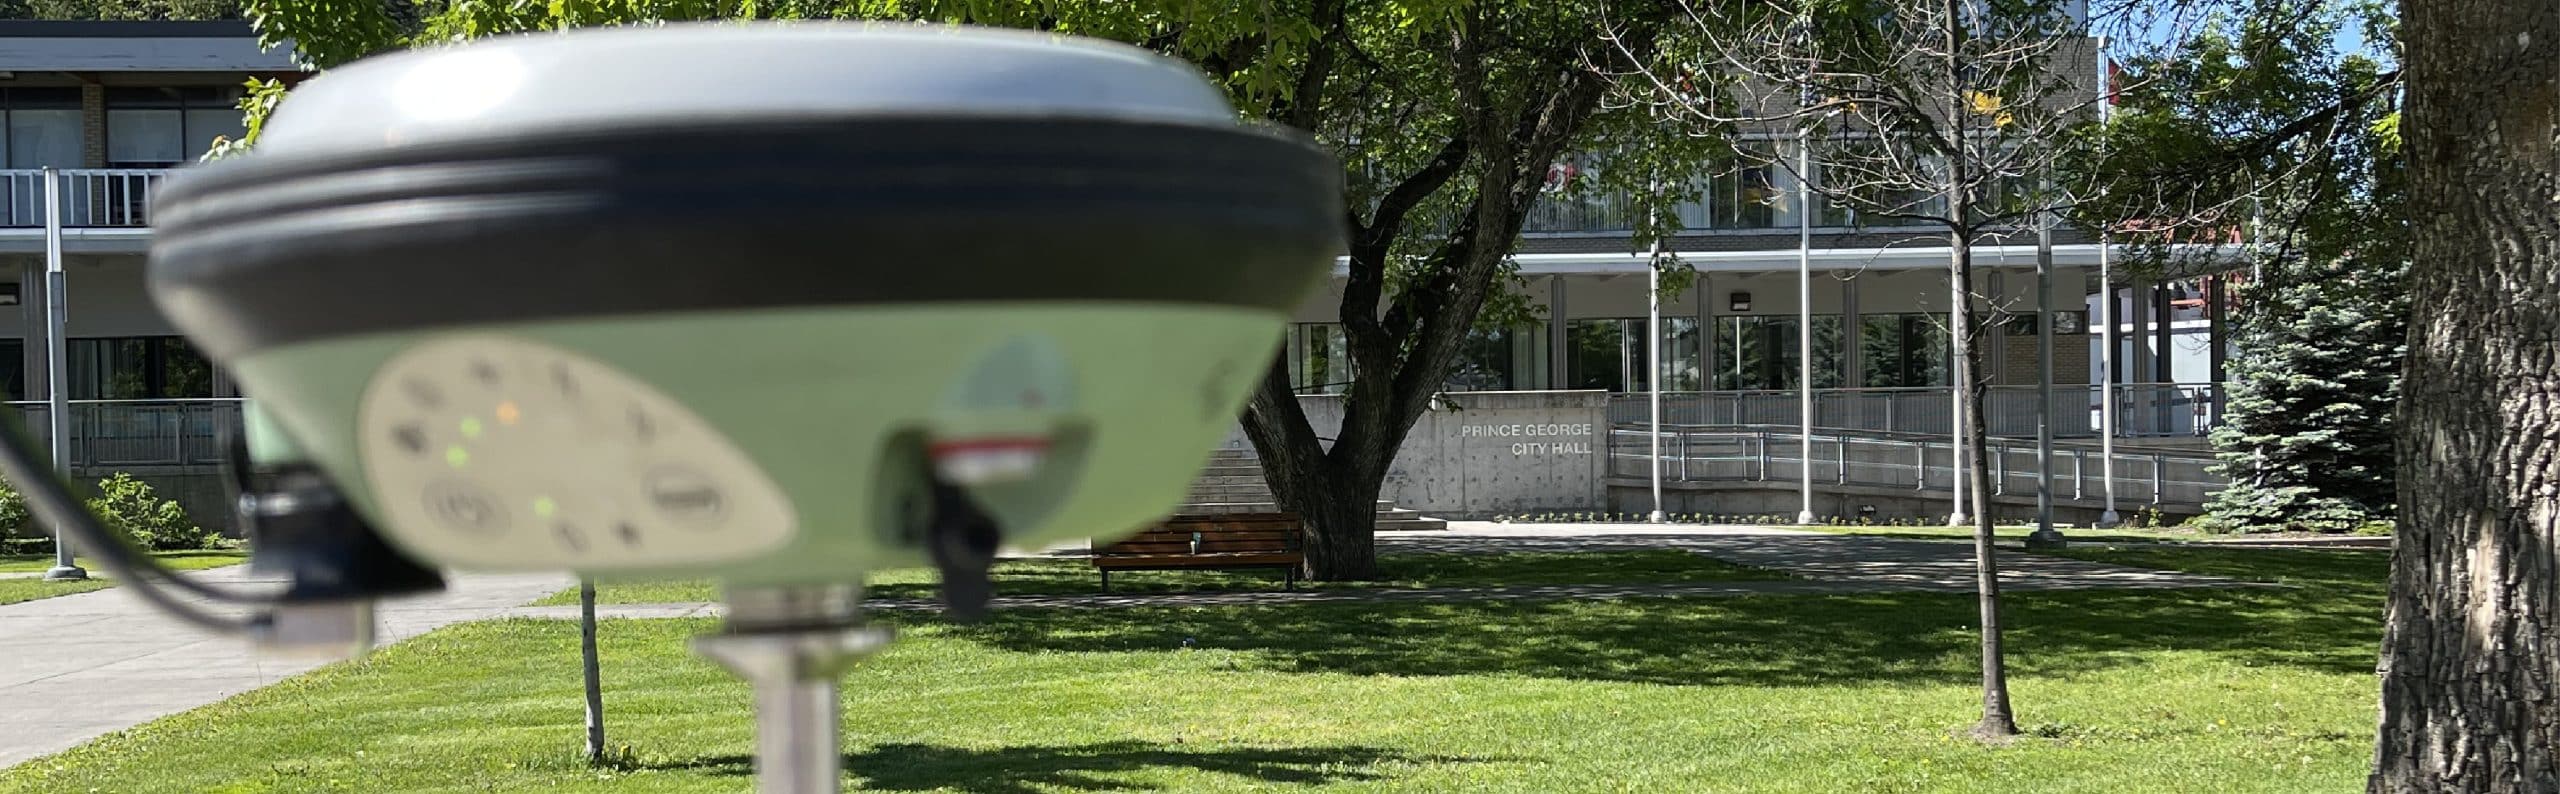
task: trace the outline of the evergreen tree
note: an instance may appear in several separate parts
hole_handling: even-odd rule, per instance
[[[2247,290],[2229,378],[2225,422],[2211,436],[2229,485],[2208,506],[2216,525],[2236,530],[2341,531],[2392,518],[2395,493],[2392,413],[2398,397],[2408,311],[2405,259],[2347,257],[2267,263],[2268,282]]]

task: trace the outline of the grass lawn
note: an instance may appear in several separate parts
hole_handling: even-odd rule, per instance
[[[240,564],[246,561],[247,551],[238,549],[217,549],[211,550],[168,551],[151,553],[164,565],[179,570],[196,570]],[[0,573],[40,572],[50,569],[54,564],[54,557],[51,553],[39,554],[16,554],[0,555]],[[95,565],[84,556],[75,558],[83,567],[95,572]]]
[[[873,791],[1062,792],[1119,789],[1174,791],[2119,791],[2306,792],[2359,790],[2370,753],[2385,555],[2377,552],[2089,548],[2069,556],[2291,582],[2293,589],[2013,593],[2008,604],[2014,694],[2028,738],[1997,748],[1956,738],[1978,709],[1970,596],[1938,594],[1014,611],[969,627],[901,613],[902,641],[846,677],[846,750],[850,782]],[[684,637],[712,628],[708,621],[612,621],[603,626],[608,722],[622,762],[592,770],[575,759],[581,715],[573,622],[507,621],[447,628],[377,654],[0,772],[0,792],[64,791],[742,791],[750,787],[747,689],[684,651]]]
[[[1677,549],[1597,552],[1385,553],[1379,556],[1380,579],[1366,582],[1299,582],[1301,588],[1433,588],[1600,583],[1619,584],[1775,580],[1792,578],[1784,573],[1734,564]],[[1000,561],[991,572],[998,593],[1008,595],[1101,593],[1098,573],[1083,559],[1035,558]],[[1113,593],[1149,593],[1280,589],[1284,578],[1278,571],[1130,571],[1114,573]],[[717,601],[716,587],[709,581],[607,583],[598,588],[599,604]],[[875,572],[869,583],[869,596],[879,598],[937,598],[938,575],[925,567]],[[538,602],[547,605],[576,604],[576,591],[572,588]]]
[[[86,580],[63,582],[50,582],[35,578],[0,578],[0,605],[12,604],[40,599],[104,589],[113,586],[112,582],[94,578]]]
[[[66,582],[47,582],[37,578],[22,577],[0,578],[0,605],[10,604],[103,589],[113,586],[113,582],[100,577],[102,572],[83,558],[83,567],[89,570],[92,579]],[[152,554],[165,565],[177,570],[196,570],[245,563],[246,552],[237,550],[200,550],[190,551],[156,552]],[[53,567],[54,559],[51,554],[35,555],[0,555],[0,573],[42,572]]]

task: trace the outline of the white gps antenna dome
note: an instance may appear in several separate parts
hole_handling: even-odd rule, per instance
[[[610,128],[840,116],[959,116],[1082,118],[1234,126],[1238,119],[1224,97],[1185,64],[1124,45],[1046,34],[930,26],[810,23],[783,27],[682,25],[512,37],[426,53],[366,60],[328,72],[293,91],[258,144],[262,150],[299,156]]]
[[[241,629],[270,642],[349,637],[370,599],[440,587],[439,569],[571,571],[586,577],[709,577],[723,583],[728,623],[702,650],[786,701],[829,704],[764,724],[772,790],[832,789],[834,674],[881,639],[859,622],[860,582],[878,567],[934,564],[954,612],[983,608],[996,549],[1125,536],[1172,509],[1270,365],[1288,314],[1328,273],[1345,236],[1340,164],[1301,135],[1242,123],[1210,82],[1183,64],[1119,44],[948,27],[815,25],[690,25],[526,35],[380,57],[334,70],[293,90],[249,154],[182,171],[158,192],[149,290],[177,328],[230,371],[251,401],[250,432],[235,461],[256,566],[292,581],[266,622]],[[47,489],[29,497],[50,521],[78,517],[76,500]],[[0,444],[11,478],[42,469],[32,452]],[[201,626],[228,624],[162,601]],[[341,604],[346,624],[313,625]]]

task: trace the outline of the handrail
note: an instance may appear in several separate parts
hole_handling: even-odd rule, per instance
[[[1667,428],[1662,434],[1664,479],[1679,482],[1794,482],[1806,465],[1814,467],[1815,479],[1832,485],[1898,488],[1942,492],[1952,490],[1955,477],[1952,445],[1945,440],[1882,438],[1816,431],[1808,451],[1800,431]],[[2113,492],[2123,504],[2197,509],[2226,483],[2213,469],[2219,461],[2208,451],[2121,448],[2117,451]],[[2110,490],[2103,479],[2105,453],[2092,448],[2055,448],[2052,475],[2058,498],[2089,501]],[[2007,495],[2021,488],[2032,493],[2041,476],[2034,445],[1995,439],[1985,451],[1994,495]],[[1652,469],[1650,432],[1642,427],[1613,426],[1609,437],[1608,472],[1615,478],[1648,477]]]

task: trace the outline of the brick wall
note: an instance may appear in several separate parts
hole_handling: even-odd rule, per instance
[[[103,168],[107,161],[104,87],[96,83],[84,83],[81,88],[83,124],[83,168]]]
[[[2091,383],[2091,354],[2085,334],[2057,334],[2055,338],[2054,365],[2054,382],[2063,385]],[[2037,335],[2012,333],[2007,338],[2004,365],[1998,372],[1997,383],[2007,385],[2031,385],[2038,382]]]

